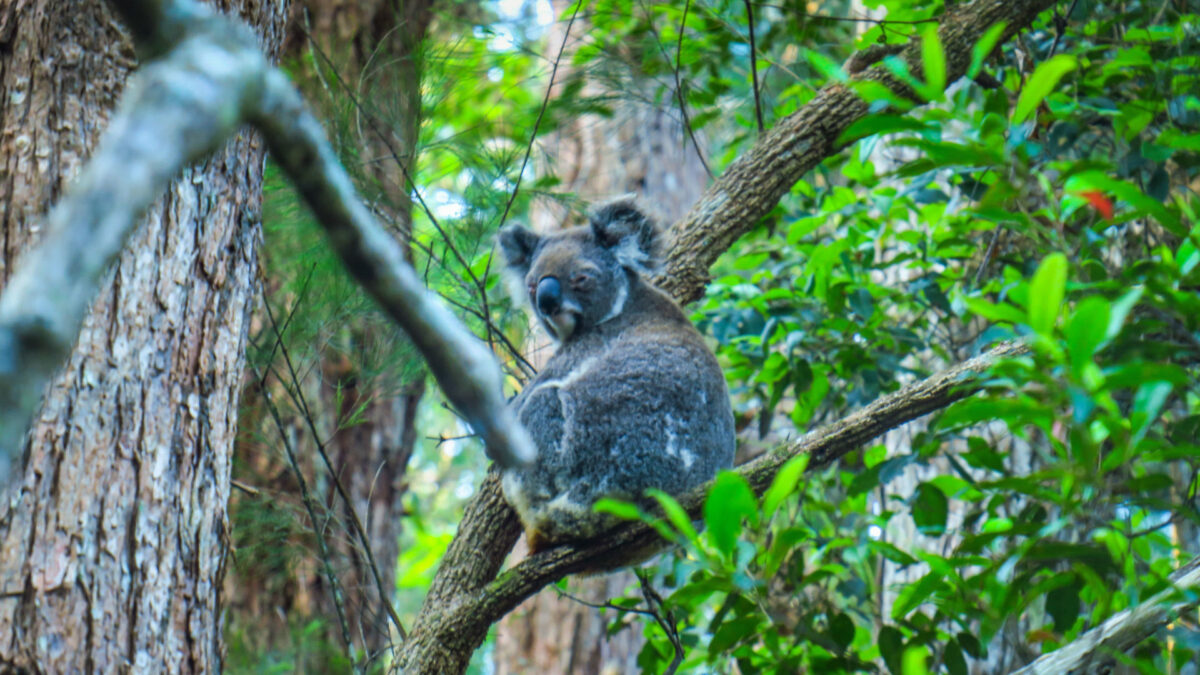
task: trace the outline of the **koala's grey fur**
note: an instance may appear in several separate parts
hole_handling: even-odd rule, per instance
[[[533,438],[538,454],[532,466],[505,469],[501,487],[523,522],[533,551],[558,542],[591,538],[612,522],[591,509],[597,499],[607,496],[639,500],[646,489],[655,488],[676,496],[712,478],[719,469],[731,466],[735,447],[733,419],[724,377],[712,353],[676,303],[641,276],[651,269],[658,252],[658,228],[628,199],[601,206],[586,225],[543,237],[516,225],[502,230],[498,239],[510,273],[520,276],[538,318],[560,342],[557,352],[511,404]]]

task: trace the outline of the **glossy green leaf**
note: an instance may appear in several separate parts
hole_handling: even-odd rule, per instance
[[[1030,283],[1029,298],[1029,324],[1037,332],[1044,335],[1052,334],[1064,298],[1068,264],[1065,255],[1058,253],[1052,253],[1044,258]]]
[[[949,504],[945,494],[932,483],[922,483],[917,489],[912,502],[912,516],[916,524],[918,531],[927,536],[936,536],[944,533],[948,515]]]
[[[928,100],[937,100],[941,98],[946,86],[947,79],[945,53],[937,31],[938,24],[934,23],[927,26],[923,33],[922,46],[922,62],[925,79],[923,90],[924,97]]]
[[[787,497],[793,493],[802,475],[807,467],[810,458],[809,454],[801,454],[787,461],[779,470],[763,497],[762,508],[764,517],[770,519]]]
[[[742,529],[743,520],[757,521],[758,509],[757,500],[745,479],[739,474],[724,470],[717,477],[709,493],[704,506],[704,519],[709,536],[718,550],[725,554],[732,553]]]
[[[1013,113],[1012,122],[1018,124],[1025,122],[1043,101],[1057,86],[1062,78],[1069,72],[1075,69],[1077,62],[1076,56],[1066,54],[1058,54],[1038,66],[1022,88],[1018,101]]]
[[[682,535],[690,542],[696,542],[699,537],[691,519],[675,498],[666,493],[659,490],[647,490],[647,494],[659,503],[669,523],[674,527],[675,531]]]
[[[992,53],[1003,34],[1007,24],[1003,21],[992,25],[986,30],[972,49],[972,58],[966,74],[967,79],[974,79],[979,73],[986,58]]]

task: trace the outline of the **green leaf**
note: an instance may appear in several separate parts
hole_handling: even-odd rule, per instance
[[[974,79],[979,73],[983,63],[990,54],[1000,40],[1006,27],[1006,22],[1000,21],[987,29],[973,48],[971,61],[966,74],[967,79]]]
[[[945,90],[946,82],[946,67],[944,50],[937,31],[937,23],[929,24],[924,32],[922,44],[922,55],[925,83],[923,94],[927,100],[936,100],[941,98]]]
[[[684,536],[690,542],[695,543],[698,539],[698,534],[688,514],[672,496],[659,490],[647,490],[646,494],[655,499],[661,506],[668,520],[680,534]]]
[[[735,547],[742,528],[742,519],[748,519],[753,523],[757,522],[758,506],[756,498],[745,479],[739,474],[723,470],[717,477],[709,493],[704,506],[704,517],[709,536],[718,550],[727,555],[731,553]]]
[[[1106,342],[1111,312],[1110,303],[1100,296],[1090,296],[1079,303],[1065,329],[1072,369],[1078,379],[1085,365],[1092,362],[1092,358],[1099,347]]]
[[[829,635],[833,640],[843,651],[847,649],[853,641],[855,633],[855,626],[851,618],[844,613],[837,613],[831,618],[829,628]]]
[[[1066,54],[1059,54],[1044,62],[1037,67],[1022,89],[1012,117],[1013,124],[1020,124],[1026,121],[1046,97],[1058,84],[1064,75],[1076,67],[1077,61],[1075,56]]]
[[[952,639],[947,642],[943,652],[943,661],[950,675],[968,675],[968,669],[966,661],[963,654],[963,650],[956,640]]]
[[[1072,573],[1072,582],[1049,591],[1045,598],[1045,609],[1054,621],[1054,630],[1058,633],[1064,633],[1073,626],[1080,611],[1080,588]]]
[[[710,655],[715,655],[723,653],[748,637],[757,635],[761,622],[758,615],[750,615],[741,617],[725,622],[716,630],[710,642],[708,650]]]
[[[1143,437],[1148,430],[1149,425],[1157,419],[1161,409],[1174,387],[1170,382],[1163,381],[1147,382],[1140,386],[1135,393],[1131,421],[1135,430],[1134,441],[1135,443]]]
[[[927,660],[928,662],[928,651],[923,645],[915,645],[906,649],[903,655],[903,660],[902,671],[903,675],[926,675],[928,672]]]
[[[1065,285],[1067,274],[1067,259],[1062,253],[1054,253],[1047,256],[1042,262],[1031,281],[1029,295],[1029,324],[1037,333],[1048,336],[1052,334],[1062,303],[1065,292]]]
[[[806,454],[801,454],[789,460],[780,468],[771,485],[765,493],[762,501],[764,518],[770,519],[775,513],[780,505],[788,496],[792,494],[800,478],[808,464],[810,456]]]
[[[922,483],[917,489],[912,502],[912,516],[919,532],[928,536],[937,536],[944,533],[948,515],[948,501],[944,493],[931,483]]]
[[[900,675],[902,671],[902,660],[904,644],[903,636],[898,629],[886,625],[880,628],[878,642],[881,655],[890,672],[894,675]]]
[[[978,297],[966,297],[965,301],[966,307],[970,312],[993,322],[1004,322],[1016,324],[1025,322],[1026,316],[1017,308],[1007,303],[994,303]]]
[[[827,78],[840,82],[845,82],[849,79],[847,75],[840,65],[828,57],[816,51],[808,49],[803,49],[802,52],[805,57],[815,69]]]
[[[855,141],[869,136],[881,134],[889,134],[906,131],[925,132],[930,128],[924,123],[911,117],[905,116],[882,114],[864,116],[853,123],[842,133],[837,142],[838,145]]]
[[[610,498],[603,498],[596,501],[593,506],[593,510],[600,513],[608,513],[624,520],[644,520],[644,516],[636,505],[626,502]]]
[[[1110,320],[1105,335],[1106,339],[1111,340],[1119,334],[1129,313],[1141,298],[1145,287],[1137,286],[1123,294],[1118,300],[1114,302],[1111,308]]]

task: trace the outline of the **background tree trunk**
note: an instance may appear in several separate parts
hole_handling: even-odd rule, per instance
[[[561,191],[573,193],[585,201],[595,201],[635,192],[660,218],[664,226],[681,218],[701,194],[707,183],[707,173],[683,126],[679,108],[653,106],[653,83],[640,81],[632,67],[617,75],[617,81],[604,83],[590,80],[581,95],[615,97],[611,118],[593,114],[574,116],[540,145],[542,173],[553,173],[561,179]],[[498,624],[494,661],[496,675],[551,673],[590,675],[638,672],[637,657],[645,641],[638,620],[613,636],[606,636],[606,623],[614,616],[557,594],[552,587],[527,600]],[[592,603],[602,603],[623,595],[626,588],[637,581],[629,570],[596,577],[571,577],[569,588],[571,595]],[[536,201],[531,214],[534,227],[543,233],[569,225],[567,209],[560,203],[546,199]],[[559,19],[547,40],[548,58],[555,58],[564,38],[569,3],[554,2]],[[572,47],[587,33],[587,22],[577,18],[559,67],[556,88],[577,73],[563,73],[571,58]],[[547,359],[552,349],[534,349],[526,351]],[[522,539],[512,560],[522,558],[526,550]],[[672,95],[663,97],[666,106],[677,99]],[[630,94],[642,90],[645,97]]]
[[[258,139],[243,135],[209,160],[184,172],[135,233],[86,319],[72,357],[50,387],[30,434],[24,473],[0,508],[0,666],[37,672],[220,672],[222,663],[221,587],[227,543],[226,505],[244,350],[256,280],[263,150]],[[135,62],[132,47],[108,6],[97,0],[75,3],[17,0],[0,9],[0,220],[3,234],[0,268],[6,282],[20,259],[40,238],[42,216],[78,169],[99,136]],[[282,36],[284,3],[245,1],[232,4],[259,32],[269,53],[274,53]]]
[[[335,604],[342,601],[354,644],[376,656],[396,639],[384,603],[392,603],[406,483],[404,474],[416,442],[415,418],[424,390],[424,373],[403,375],[404,367],[393,364],[379,373],[367,366],[384,335],[396,333],[392,324],[364,321],[359,325],[338,326],[311,356],[320,364],[298,363],[298,381],[270,384],[276,403],[289,400],[282,387],[299,389],[311,407],[307,412],[290,405],[282,410],[283,424],[301,458],[301,468],[319,503],[318,522],[301,525],[308,539],[314,531],[324,538],[339,589],[330,587],[317,549],[306,544],[291,572],[240,564],[231,579],[233,622],[239,636],[261,653],[288,649],[292,629],[321,617],[326,623],[321,634],[328,644],[342,643]],[[293,7],[283,52],[308,100],[334,125],[343,123],[355,133],[330,135],[349,147],[340,147],[366,198],[407,245],[412,226],[412,207],[405,175],[413,172],[421,117],[421,46],[432,17],[432,2],[309,0]],[[238,451],[238,475],[264,491],[256,495],[236,495],[235,511],[283,503],[290,507],[290,517],[306,521],[297,483],[279,448],[281,439],[255,383],[247,392],[246,433]],[[257,539],[256,526],[272,524],[244,518],[245,527],[234,531],[238,541]],[[277,340],[266,314],[258,318],[265,346]],[[314,440],[322,442],[337,475],[326,472]],[[287,378],[290,369],[278,352],[272,371]],[[354,521],[362,524],[374,561],[374,571]],[[321,438],[314,439],[305,416],[311,416]],[[277,321],[285,308],[274,299]],[[336,482],[340,483],[350,503],[340,497]],[[279,584],[279,575],[291,578],[289,583]]]

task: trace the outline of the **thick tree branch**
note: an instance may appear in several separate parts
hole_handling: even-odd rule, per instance
[[[1123,611],[1111,617],[1099,626],[1088,631],[1072,642],[1011,673],[1011,675],[1057,675],[1061,673],[1096,674],[1111,672],[1117,661],[1117,657],[1152,635],[1164,626],[1200,604],[1200,595],[1191,590],[1200,585],[1200,557],[1191,560],[1169,577],[1171,587],[1157,594],[1135,607]]]
[[[496,579],[503,560],[519,536],[517,519],[501,496],[495,474],[489,476],[468,506],[458,532],[446,554],[396,665],[404,673],[461,673],[491,624],[529,595],[571,573],[604,567],[604,561],[628,559],[624,552],[658,545],[655,533],[642,525],[628,524],[615,529],[601,541],[587,547],[560,547],[526,560]],[[745,156],[733,163],[671,232],[672,242],[663,274],[654,281],[683,304],[702,296],[711,264],[774,207],[795,182],[836,150],[835,141],[853,122],[868,114],[868,105],[846,84],[827,85],[814,99],[766,133]],[[785,460],[804,451],[812,454],[811,468],[826,464],[889,429],[943,407],[975,391],[970,377],[998,359],[1024,350],[1020,345],[1006,345],[894,394],[784,450],[766,456],[739,469],[761,494]],[[980,0],[953,8],[942,19],[938,32],[945,51],[948,82],[965,75],[975,43],[990,26],[1004,21],[1003,41],[1029,25],[1054,0]],[[904,96],[912,93],[888,71],[877,65],[854,78],[879,82]],[[921,73],[920,46],[912,45],[901,54],[912,73]],[[697,514],[704,488],[680,501]]]
[[[49,378],[69,354],[83,318],[106,270],[119,254],[141,216],[183,167],[210,154],[248,121],[260,128],[272,153],[315,212],[349,271],[414,340],[449,399],[484,439],[491,456],[506,465],[532,459],[532,444],[503,401],[499,368],[489,351],[421,285],[398,244],[372,217],[355,194],[352,184],[325,139],[319,123],[306,111],[297,92],[264,57],[251,30],[192,1],[114,0],[113,4],[132,27],[143,55],[162,55],[135,75],[120,109],[77,182],[49,215],[47,237],[23,262],[0,298],[0,486],[8,483],[8,467]]]
[[[671,227],[672,244],[662,275],[654,282],[684,304],[699,299],[709,279],[708,270],[718,257],[769,213],[800,178],[837,150],[836,141],[850,125],[868,114],[868,104],[847,84],[831,84],[820,91],[807,105],[780,121],[759,140],[751,150],[730,165],[681,221]],[[988,28],[1002,21],[1006,24],[1000,43],[1031,24],[1038,14],[1054,4],[1053,0],[978,0],[969,4],[955,6],[940,20],[939,35],[945,52],[948,83],[964,76],[969,66],[974,45]],[[855,76],[852,80],[877,82],[907,97],[907,87],[882,65],[876,65]],[[899,53],[912,73],[922,73],[919,41]]]
[[[399,668],[406,674],[462,672],[472,652],[480,645],[490,625],[540,589],[572,573],[605,568],[628,561],[632,550],[645,557],[663,549],[667,545],[653,529],[643,523],[629,523],[617,527],[587,545],[558,547],[528,558],[496,577],[505,556],[520,534],[519,522],[501,494],[496,473],[489,474],[470,503],[401,654]],[[887,431],[975,393],[980,386],[975,377],[999,360],[1027,353],[1026,345],[1009,341],[988,352],[886,396],[842,420],[815,431],[796,442],[737,468],[757,494],[763,494],[784,462],[800,454],[810,455],[809,470],[820,469]],[[707,484],[678,499],[691,516],[699,518],[708,488]]]

